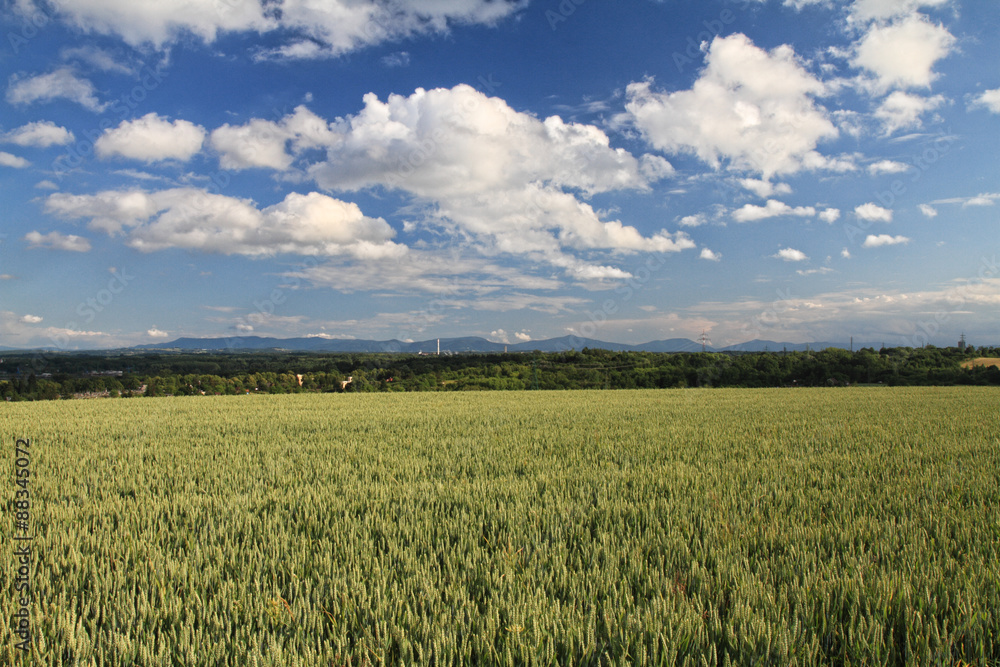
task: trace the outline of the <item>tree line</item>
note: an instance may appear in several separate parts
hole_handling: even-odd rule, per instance
[[[548,353],[429,355],[259,352],[193,353],[69,353],[38,355],[23,353],[7,354],[0,365],[0,400],[46,400],[80,397],[119,397],[324,392],[596,389],[885,385],[1000,385],[1000,368],[991,366],[963,367],[963,363],[978,357],[1000,357],[1000,348],[927,348],[862,349],[854,352],[837,348],[802,352],[712,353],[615,352],[601,349]]]

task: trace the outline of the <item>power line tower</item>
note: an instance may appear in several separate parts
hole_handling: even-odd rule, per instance
[[[707,345],[709,341],[708,336],[707,338],[707,334],[703,329],[703,331],[699,340],[700,340],[702,348],[702,352],[707,352]]]

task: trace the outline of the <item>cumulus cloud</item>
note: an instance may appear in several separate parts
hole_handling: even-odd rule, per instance
[[[868,172],[872,175],[893,174],[902,173],[906,171],[910,168],[908,164],[890,160],[881,160],[868,165]]]
[[[20,318],[20,322],[28,324],[36,324],[42,322],[43,318],[39,316],[27,314]]]
[[[810,206],[800,207],[792,207],[785,203],[773,199],[767,201],[764,206],[760,206],[748,204],[735,211],[732,217],[738,222],[747,222],[783,216],[812,217],[816,215],[816,209]]]
[[[14,105],[24,105],[40,102],[49,102],[59,99],[67,99],[76,103],[93,112],[100,112],[107,108],[107,103],[101,103],[97,97],[95,88],[89,80],[78,77],[71,68],[63,67],[50,73],[23,78],[16,76],[11,77],[6,96],[7,101]]]
[[[863,244],[863,248],[872,248],[890,245],[904,244],[909,243],[911,239],[901,235],[893,236],[885,234],[878,235],[868,235]]]
[[[893,212],[876,204],[870,202],[857,206],[854,210],[856,217],[862,220],[872,222],[891,222],[893,218]]]
[[[956,40],[944,27],[932,23],[925,17],[915,12],[887,25],[874,24],[856,46],[852,65],[870,71],[875,77],[873,84],[876,89],[883,90],[894,88],[929,88],[936,75],[933,69],[935,63],[949,54]]]
[[[77,252],[88,252],[91,248],[90,242],[86,239],[76,235],[65,235],[59,232],[54,231],[44,235],[37,231],[31,231],[24,236],[24,240],[29,243],[29,248],[41,248]]]
[[[516,342],[526,342],[531,340],[530,334],[523,330],[518,332],[509,333],[503,329],[498,329],[491,332],[489,339],[494,342],[505,344],[511,343],[512,336]]]
[[[90,227],[112,234],[125,234],[127,245],[144,252],[181,248],[211,253],[265,256],[283,253],[306,255],[344,255],[360,258],[398,257],[406,252],[406,248],[390,241],[396,232],[382,219],[365,217],[357,205],[314,192],[307,194],[291,193],[277,204],[260,209],[251,201],[215,194],[192,188],[177,188],[149,193],[140,190],[102,192],[95,195],[70,195],[59,193],[50,195],[46,203],[47,212],[66,218],[90,218]]]
[[[169,333],[161,330],[154,326],[154,327],[146,331],[147,336],[155,338],[164,338],[169,337]]]
[[[970,198],[962,204],[963,207],[978,206],[990,206],[994,205],[995,201],[1000,195],[996,194],[982,194]]]
[[[973,101],[971,105],[972,108],[982,107],[988,109],[991,113],[1000,114],[1000,88],[996,89],[988,90],[977,96]]]
[[[627,87],[626,120],[634,125],[655,148],[668,152],[689,152],[717,169],[725,160],[731,169],[761,173],[766,181],[776,174],[790,174],[806,169],[825,169],[830,161],[815,150],[819,142],[836,137],[838,132],[825,110],[815,104],[814,99],[827,93],[825,84],[804,69],[790,46],[781,46],[769,52],[757,47],[744,34],[714,38],[706,56],[707,65],[691,89],[669,93],[654,91],[650,80],[632,83]]]
[[[30,161],[24,158],[2,151],[0,151],[0,166],[16,168],[24,168],[30,165]]]
[[[830,224],[834,223],[840,218],[841,212],[839,209],[833,208],[827,208],[818,214],[819,219]]]
[[[776,195],[784,195],[791,194],[792,190],[788,184],[784,183],[775,183],[758,179],[746,178],[739,181],[742,187],[752,192],[761,198],[767,198]]]
[[[922,126],[921,118],[924,113],[936,109],[945,103],[945,98],[940,95],[925,97],[896,90],[881,102],[874,115],[883,125],[884,134],[888,136],[901,129],[918,128]]]
[[[695,227],[703,225],[708,222],[707,217],[702,212],[697,214],[683,216],[679,221],[679,225],[686,227]]]
[[[951,0],[854,0],[850,9],[851,19],[865,23],[873,21],[883,21],[911,15],[923,7],[941,7],[948,4]]]
[[[44,148],[54,145],[65,145],[71,143],[74,139],[72,132],[50,121],[39,121],[30,123],[10,131],[3,135],[4,141],[22,146],[32,146]]]
[[[328,147],[326,160],[309,167],[307,172],[323,189],[351,191],[379,187],[407,192],[434,211],[425,222],[469,234],[489,253],[535,254],[581,279],[627,277],[626,273],[611,267],[584,265],[566,251],[593,249],[670,252],[696,247],[685,235],[662,230],[647,236],[617,220],[605,220],[583,199],[597,193],[628,189],[644,191],[673,170],[660,156],[635,156],[622,149],[611,148],[607,134],[596,126],[566,122],[556,115],[543,120],[511,109],[502,99],[488,97],[468,86],[460,85],[452,89],[416,90],[411,96],[391,95],[384,103],[373,94],[365,95],[363,110],[328,126],[310,124],[311,136],[284,119],[275,128],[289,131],[280,145],[298,153],[297,145]]]
[[[185,161],[200,151],[206,134],[205,129],[185,120],[170,121],[154,113],[149,113],[142,117],[131,121],[124,121],[116,128],[107,129],[96,141],[94,147],[98,156],[102,158],[117,156],[143,161],[148,163],[171,159]]]
[[[713,252],[713,251],[706,247],[701,250],[700,258],[710,261],[720,261],[722,256],[721,254]]]
[[[278,11],[268,2],[190,2],[186,0],[159,0],[155,2],[131,2],[127,0],[62,0],[50,8],[67,23],[85,31],[117,35],[133,46],[152,45],[160,49],[190,34],[209,44],[225,32],[279,33],[288,39],[285,44],[262,53],[262,57],[316,57],[342,54],[369,45],[401,39],[417,34],[448,32],[450,25],[457,23],[490,25],[516,12],[528,3],[523,0],[450,0],[443,2],[387,4],[373,0],[328,0],[318,3],[307,0],[285,0]],[[24,0],[18,4],[29,12],[40,11],[37,0]]]
[[[774,258],[782,259],[782,260],[790,262],[799,262],[808,260],[808,256],[800,250],[789,248],[784,248],[779,250],[777,254],[773,255]]]
[[[938,216],[938,211],[932,206],[928,204],[920,204],[919,209],[924,216],[928,218],[932,218]]]

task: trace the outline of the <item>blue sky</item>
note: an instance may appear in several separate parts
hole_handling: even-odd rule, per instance
[[[0,129],[0,347],[113,348],[189,336],[313,336],[416,340],[471,334],[509,343],[574,334],[627,343],[702,335],[721,346],[758,338],[792,342],[845,341],[891,345],[954,344],[962,332],[973,344],[1000,343],[1000,160],[1000,11],[993,0],[684,0],[605,2],[594,0],[438,0],[418,3],[284,0],[159,0],[14,0],[2,11]]]

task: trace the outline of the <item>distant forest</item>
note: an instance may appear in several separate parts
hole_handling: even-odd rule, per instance
[[[975,358],[1000,357],[1000,348],[923,348],[862,349],[854,352],[836,348],[807,352],[685,353],[615,352],[599,349],[553,353],[427,355],[290,353],[275,351],[208,353],[113,352],[103,353],[0,352],[0,397],[7,401],[78,398],[316,392],[621,389],[648,388],[836,386],[859,385],[1000,385],[1000,368],[988,365],[968,367]]]

